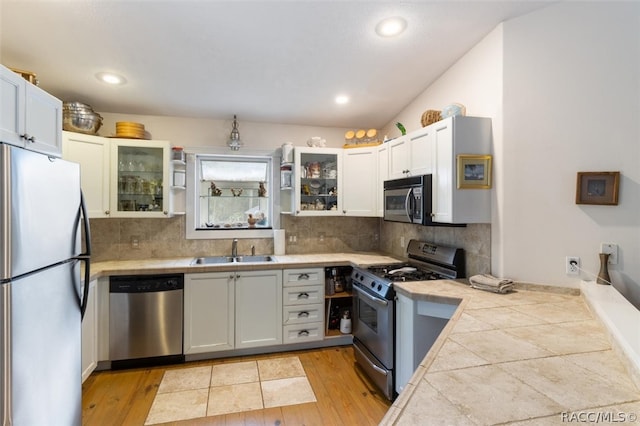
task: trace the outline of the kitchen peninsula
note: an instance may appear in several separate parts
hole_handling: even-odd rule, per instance
[[[561,424],[579,413],[614,413],[629,420],[640,412],[640,392],[633,379],[638,373],[625,367],[625,361],[614,348],[599,318],[590,311],[578,290],[554,289],[542,286],[516,286],[516,292],[500,295],[472,289],[462,281],[440,281],[403,283],[395,285],[398,292],[411,298],[459,305],[453,317],[384,418],[381,424],[487,424],[506,423],[529,424]],[[365,265],[397,260],[384,255],[353,253],[332,253],[327,254],[276,256],[276,262],[235,266],[231,268],[290,268],[345,264]],[[94,265],[94,278],[117,274],[208,271],[223,270],[231,266],[190,266],[191,258],[143,261],[101,262]]]

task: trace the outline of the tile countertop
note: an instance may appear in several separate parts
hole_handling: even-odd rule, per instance
[[[448,303],[461,303],[452,318],[382,421],[381,425],[491,425],[495,424],[550,425],[572,423],[602,423],[637,422],[640,415],[640,391],[633,379],[637,373],[620,353],[612,347],[609,334],[600,321],[589,309],[581,295],[555,291],[541,291],[532,286],[517,287],[515,292],[502,295],[473,289],[461,281],[438,281],[427,284],[418,282],[396,284],[397,291],[414,299]]]
[[[381,254],[360,252],[358,253],[329,253],[298,255],[273,255],[274,262],[247,262],[199,265],[190,265],[195,257],[167,259],[134,260],[118,261],[104,261],[91,264],[91,280],[101,277],[116,275],[150,274],[181,273],[222,272],[236,270],[258,270],[281,269],[352,265],[367,265],[399,262],[403,260]]]

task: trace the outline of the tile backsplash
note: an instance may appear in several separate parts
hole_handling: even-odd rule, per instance
[[[405,249],[409,239],[418,239],[465,248],[467,275],[490,272],[491,229],[489,224],[471,225],[464,227],[428,227],[416,225],[386,222],[378,218],[350,217],[296,217],[282,215],[281,226],[286,231],[286,254],[304,254],[338,252],[367,251],[384,252],[400,258],[406,257]],[[228,239],[204,240],[186,240],[185,235],[185,216],[177,216],[172,218],[146,219],[91,219],[92,255],[93,261],[147,259],[154,258],[195,257],[213,255],[226,255],[230,253],[232,236]],[[239,239],[238,254],[249,254],[253,244],[257,254],[273,254],[273,239],[252,239]],[[404,236],[404,247],[400,244]],[[295,243],[289,240],[295,236]]]

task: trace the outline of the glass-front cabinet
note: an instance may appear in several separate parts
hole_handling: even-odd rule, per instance
[[[169,215],[169,165],[170,145],[168,141],[133,140],[127,139],[112,139],[111,168],[111,217],[164,217]]]
[[[293,190],[295,194],[295,214],[302,216],[329,215],[342,215],[341,181],[342,175],[342,149],[334,148],[315,148],[295,147],[295,184]]]

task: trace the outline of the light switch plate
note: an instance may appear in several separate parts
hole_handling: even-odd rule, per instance
[[[610,254],[608,261],[608,264],[614,265],[618,264],[618,245],[614,243],[601,243],[600,249],[600,253],[606,253]]]

